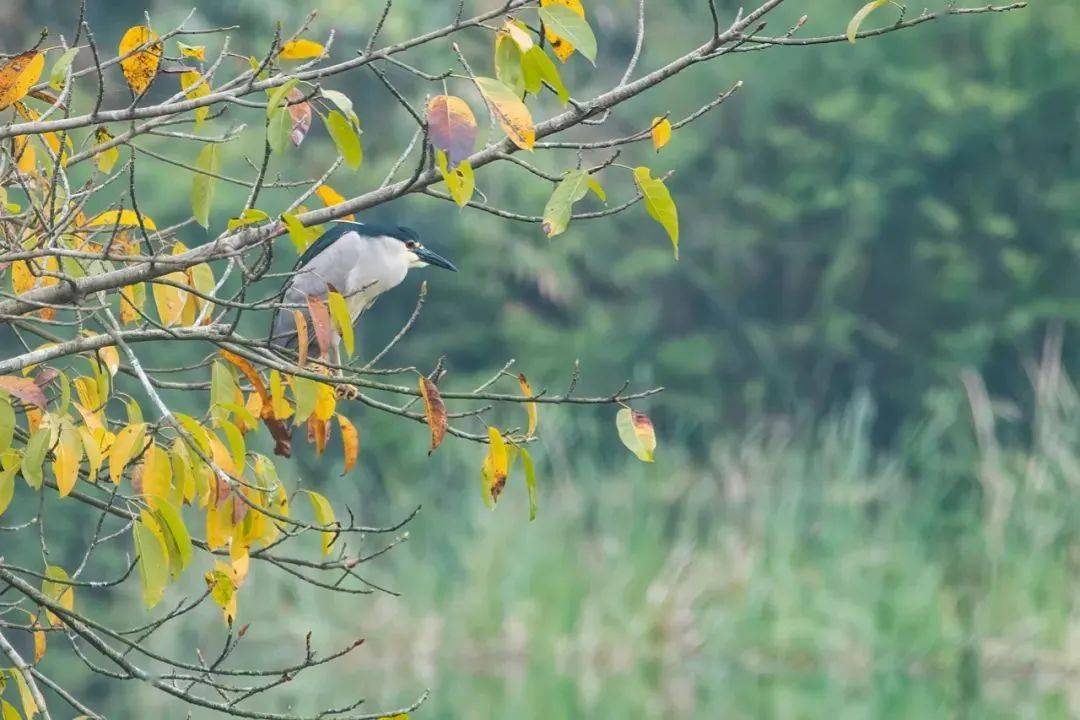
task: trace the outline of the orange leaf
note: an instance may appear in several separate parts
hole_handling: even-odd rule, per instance
[[[328,357],[332,339],[332,331],[331,320],[328,307],[320,298],[313,296],[307,296],[307,304],[314,329],[316,339],[320,354],[324,358]]]
[[[527,434],[530,438],[535,434],[538,424],[538,408],[536,402],[528,402],[526,405],[528,416],[528,427]],[[518,377],[519,385],[523,394],[530,397],[535,395],[524,374],[519,373]]]
[[[437,386],[425,376],[421,376],[419,380],[419,389],[424,402],[426,418],[431,432],[431,446],[429,450],[429,455],[440,445],[444,438],[447,428],[447,412]]]
[[[345,475],[356,465],[359,453],[360,442],[359,433],[351,421],[342,414],[336,415],[340,427],[343,441],[344,469],[342,474]]]

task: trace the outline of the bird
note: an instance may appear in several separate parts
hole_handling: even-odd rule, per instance
[[[400,284],[410,269],[431,266],[457,272],[457,268],[452,262],[424,246],[416,232],[409,227],[342,220],[338,220],[305,250],[297,262],[293,272],[282,290],[282,301],[275,311],[272,323],[270,344],[297,351],[298,335],[294,309],[300,309],[311,328],[308,298],[315,297],[326,303],[329,291],[334,290],[344,296],[352,323],[380,296]],[[315,332],[310,332],[308,353],[315,353],[316,346]],[[340,366],[339,338],[335,338],[334,349]]]

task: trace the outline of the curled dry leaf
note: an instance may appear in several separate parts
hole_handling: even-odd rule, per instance
[[[424,403],[426,419],[431,431],[431,445],[429,451],[429,455],[443,442],[447,428],[448,422],[446,408],[436,385],[424,375],[419,378],[419,389]]]

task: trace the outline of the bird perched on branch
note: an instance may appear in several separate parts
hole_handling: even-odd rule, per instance
[[[408,228],[339,220],[306,249],[283,290],[282,307],[276,309],[272,325],[271,343],[290,349],[297,349],[297,321],[293,309],[300,310],[308,324],[312,328],[309,298],[314,298],[326,303],[329,291],[334,290],[344,296],[352,322],[383,293],[400,284],[410,269],[430,265],[454,271],[458,269],[448,260],[423,246],[414,230]],[[315,332],[310,332],[308,352],[314,354],[316,348]]]

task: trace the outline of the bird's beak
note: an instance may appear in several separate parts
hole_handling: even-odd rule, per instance
[[[427,248],[421,247],[413,251],[422,262],[456,272],[457,268],[452,262]]]

